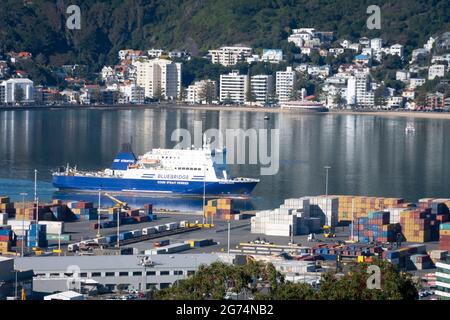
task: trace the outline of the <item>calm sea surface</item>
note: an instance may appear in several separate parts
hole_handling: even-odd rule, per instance
[[[203,129],[216,128],[223,130],[236,128],[249,129],[280,129],[280,168],[277,174],[269,176],[260,176],[260,165],[232,165],[232,175],[261,178],[261,183],[256,187],[251,201],[244,203],[249,208],[272,208],[278,206],[286,198],[325,193],[325,166],[330,164],[329,194],[358,194],[362,195],[402,197],[412,201],[422,197],[450,197],[450,120],[441,120],[352,115],[314,114],[271,114],[269,120],[264,120],[264,113],[254,113],[229,111],[175,110],[162,109],[150,110],[98,110],[56,110],[0,111],[0,194],[6,194],[17,200],[20,192],[27,192],[32,196],[34,169],[39,170],[39,197],[45,200],[64,197],[84,198],[84,195],[72,195],[56,194],[50,183],[52,170],[69,163],[81,169],[94,170],[107,168],[123,143],[132,140],[135,153],[142,154],[154,148],[172,148],[177,142],[171,140],[172,132],[179,127],[194,132],[194,121],[202,121]],[[187,203],[184,199],[174,198],[170,199],[162,198],[151,201],[161,206],[181,208]],[[415,134],[405,134],[405,127],[409,122],[417,128]]]

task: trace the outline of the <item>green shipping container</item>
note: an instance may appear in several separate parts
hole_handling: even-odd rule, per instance
[[[441,224],[440,227],[441,230],[450,230],[450,223],[443,223],[445,224]]]
[[[61,236],[57,235],[47,234],[47,241],[57,241],[59,237],[61,241],[71,241],[71,235],[67,234],[62,234]]]

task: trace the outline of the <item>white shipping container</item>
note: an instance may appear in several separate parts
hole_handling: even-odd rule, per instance
[[[173,223],[169,223],[165,224],[167,230],[176,230],[178,227],[178,223],[174,222]]]
[[[144,253],[146,255],[152,255],[165,254],[166,252],[166,250],[162,248],[154,248],[156,249],[145,250]]]
[[[130,232],[133,234],[133,237],[140,237],[142,235],[142,231],[140,230],[134,230]]]
[[[167,226],[165,225],[159,225],[154,227],[157,231],[158,232],[162,232],[167,230]]]
[[[163,248],[166,248],[166,253],[170,254],[171,253],[175,253],[188,250],[191,248],[189,243],[174,243],[176,244],[172,244],[165,247]]]
[[[183,228],[187,227],[188,225],[188,221],[180,221],[180,227]]]
[[[97,238],[93,239],[95,243],[100,244],[105,244],[107,243],[106,238],[107,237],[99,237],[101,238]]]
[[[64,222],[62,222],[56,221],[58,222],[50,221],[39,221],[39,225],[46,225],[46,230],[47,234],[57,235],[65,233],[64,232]]]
[[[149,235],[154,234],[158,231],[154,228],[156,227],[147,227],[142,229],[142,234],[145,235]]]
[[[8,220],[7,226],[8,225],[14,228],[15,227],[20,227],[24,226],[27,230],[31,224],[35,224],[35,221],[21,220]]]
[[[5,226],[3,225],[7,225],[8,218],[8,214],[6,213],[0,213],[0,225]]]

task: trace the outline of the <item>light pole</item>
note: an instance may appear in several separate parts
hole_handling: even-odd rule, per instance
[[[97,238],[99,238],[101,237],[100,228],[100,215],[101,199],[101,189],[99,189],[98,198],[98,207],[97,211],[98,217],[97,236]]]
[[[37,243],[36,247],[39,247],[39,240],[38,235],[39,237],[39,230],[38,232],[39,226],[38,228],[39,224],[39,200],[37,194],[37,178],[38,170],[35,169],[34,172],[34,199],[36,207],[35,209],[36,215],[36,245]]]
[[[324,168],[326,171],[326,183],[325,187],[326,195],[325,214],[326,217],[328,213],[328,186],[329,174],[329,170],[332,168],[329,166],[325,166]],[[328,221],[331,228],[331,221]]]
[[[25,232],[24,224],[25,218],[25,197],[29,194],[25,193],[20,193],[20,194],[22,197],[22,211],[23,209],[22,218],[22,235],[21,252],[21,257],[24,257],[24,250]]]
[[[229,219],[228,222],[228,233],[227,237],[228,239],[227,248],[227,252],[229,256],[230,253],[230,228],[231,230],[230,225],[231,223]]]
[[[18,272],[19,271],[15,270],[11,272],[15,272],[15,300],[18,300]]]
[[[117,213],[117,242],[116,244],[117,248],[120,248],[120,217],[122,209],[122,208],[121,204]]]
[[[354,204],[355,203],[354,200],[356,199],[352,198],[352,216],[351,220],[352,218],[351,231],[351,239],[349,240],[354,241],[354,226],[355,222],[354,215],[355,211]]]
[[[205,218],[206,212],[205,214],[205,209],[206,203],[205,205],[206,197],[206,166],[204,163],[203,168],[203,175],[204,173],[203,180],[203,214],[203,224],[205,224]],[[206,218],[207,220],[207,217]]]
[[[37,202],[37,176],[38,172],[35,168],[34,173],[34,201]]]

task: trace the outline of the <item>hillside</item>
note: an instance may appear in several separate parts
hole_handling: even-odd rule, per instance
[[[0,52],[17,51],[31,51],[36,58],[39,54],[39,64],[52,66],[73,63],[88,64],[97,69],[102,65],[114,62],[119,49],[129,47],[140,49],[159,47],[170,49],[187,48],[195,54],[204,53],[207,49],[225,44],[245,43],[257,47],[280,47],[292,28],[303,26],[335,31],[338,37],[355,38],[362,36],[381,36],[390,42],[399,42],[405,45],[407,50],[422,44],[430,35],[450,29],[450,13],[447,0],[390,0],[384,1],[358,0],[187,0],[82,0],[82,30],[69,31],[65,27],[65,9],[74,1],[60,0],[1,0],[0,5]],[[382,30],[369,31],[366,27],[366,8],[377,1],[382,8]]]

